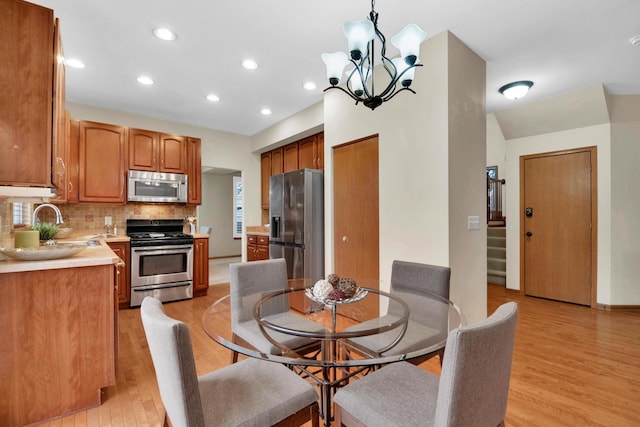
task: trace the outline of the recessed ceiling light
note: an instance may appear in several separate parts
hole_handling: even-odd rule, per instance
[[[258,66],[258,65],[255,61],[250,59],[245,59],[247,60],[242,61],[242,66],[246,69],[253,70],[257,68]]]
[[[138,82],[144,85],[153,85],[154,83],[154,82],[150,77],[146,76],[139,76],[137,79]]]
[[[517,81],[505,85],[500,88],[499,91],[502,94],[508,99],[513,100],[518,99],[526,95],[531,87],[533,86],[533,81]]]
[[[212,102],[217,102],[221,99],[216,95],[214,94],[210,94],[206,96],[206,99]]]
[[[267,108],[264,108],[260,110],[261,114],[266,115],[271,115],[272,113],[272,111],[271,110]]]
[[[316,89],[316,84],[312,82],[307,82],[303,84],[303,88],[310,91]]]
[[[640,46],[640,35],[636,35],[629,40],[632,45],[636,46]]]
[[[157,28],[153,30],[153,34],[158,38],[165,41],[171,41],[176,40],[177,36],[175,33],[170,30],[166,28]]]
[[[66,65],[67,65],[73,68],[77,68],[80,69],[85,68],[85,64],[82,62],[80,60],[71,58],[72,59],[67,59],[64,61]]]

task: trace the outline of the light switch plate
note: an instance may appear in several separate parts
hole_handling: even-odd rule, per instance
[[[480,217],[478,216],[468,216],[468,230],[479,230],[480,228]]]

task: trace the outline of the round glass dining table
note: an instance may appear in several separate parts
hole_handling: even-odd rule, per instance
[[[242,319],[244,326],[256,331],[252,336],[238,340],[233,337],[240,334],[232,325],[232,298],[228,295],[210,305],[201,317],[204,331],[218,343],[235,352],[251,357],[284,364],[305,377],[313,379],[319,386],[321,415],[327,427],[331,424],[332,397],[336,389],[385,364],[401,361],[423,360],[444,350],[448,332],[462,325],[460,311],[451,301],[429,292],[386,292],[379,290],[383,282],[361,280],[356,295],[341,301],[326,300],[315,296],[312,291],[313,283],[308,279],[291,279],[287,288],[278,291],[262,292],[257,289],[243,295],[239,304],[246,306],[253,314]]]

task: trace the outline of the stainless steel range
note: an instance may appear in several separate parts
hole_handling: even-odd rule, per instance
[[[152,296],[164,302],[193,298],[193,236],[183,232],[184,222],[180,219],[167,219],[151,220],[129,219],[126,225],[126,233],[131,239],[131,298],[130,307],[140,306],[145,296]]]

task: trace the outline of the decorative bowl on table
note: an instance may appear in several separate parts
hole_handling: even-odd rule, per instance
[[[368,293],[368,291],[359,287],[354,279],[346,277],[340,278],[334,274],[330,274],[326,280],[322,279],[317,281],[314,286],[305,290],[305,295],[313,301],[327,305],[346,304],[352,303],[363,299]]]
[[[0,248],[0,253],[8,257],[20,260],[29,261],[33,261],[57,259],[69,257],[79,253],[88,247],[88,244],[75,243],[71,244],[61,243],[54,245],[48,245],[40,246],[37,248]]]

